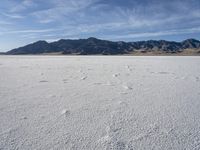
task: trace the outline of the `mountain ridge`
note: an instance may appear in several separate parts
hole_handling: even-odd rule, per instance
[[[91,37],[87,39],[61,39],[57,41],[53,42],[49,42],[41,40],[27,45],[22,47],[16,48],[6,52],[6,54],[11,55],[35,54],[54,53],[58,53],[67,55],[71,54],[80,55],[99,55],[97,54],[106,55],[113,55],[130,54],[139,53],[143,54],[147,53],[174,54],[180,54],[192,49],[190,52],[194,53],[194,55],[199,55],[200,53],[200,41],[199,41],[195,39],[187,39],[181,42],[170,41],[162,40],[153,40],[143,41],[129,42],[119,41],[115,42],[107,40],[98,39],[93,37]]]

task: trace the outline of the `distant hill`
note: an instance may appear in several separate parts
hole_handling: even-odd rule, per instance
[[[7,53],[1,52],[0,51],[0,55],[5,55]]]
[[[153,55],[164,54],[162,55],[169,54],[175,54],[179,55],[183,54],[188,55],[200,55],[200,41],[193,39],[188,39],[181,42],[168,41],[162,40],[157,41],[155,40],[144,41],[132,42],[127,42],[119,41],[121,42],[116,42],[105,40],[103,40],[91,37],[92,38],[84,39],[73,40],[67,39],[62,39],[58,41],[49,43],[45,41],[38,41],[34,43],[8,51],[6,54],[14,55],[27,54],[44,54],[57,53],[61,54],[88,55],[98,55],[96,54],[105,55],[117,55],[121,54],[142,55]]]

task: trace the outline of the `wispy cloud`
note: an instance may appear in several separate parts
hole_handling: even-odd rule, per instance
[[[48,23],[56,21],[64,21],[66,20],[66,16],[84,9],[93,4],[98,0],[81,0],[77,1],[71,0],[60,0],[54,1],[56,0],[49,0],[49,3],[53,6],[47,9],[36,11],[32,13],[32,16],[36,17],[40,23]]]
[[[11,25],[12,23],[8,21],[0,20],[0,25]]]
[[[200,27],[195,27],[195,28],[179,29],[169,30],[165,31],[149,32],[138,33],[134,33],[122,35],[115,35],[107,36],[107,38],[118,40],[121,39],[133,39],[142,38],[155,37],[159,37],[169,35],[173,35],[188,34],[200,32]]]
[[[33,0],[22,0],[21,2],[15,3],[14,4],[14,5],[9,11],[12,13],[20,12],[28,9],[34,7],[38,6],[37,5]]]
[[[27,34],[34,33],[47,33],[57,31],[60,29],[40,29],[36,30],[32,29],[30,30],[16,30],[1,32],[4,34],[16,34],[23,33]]]
[[[21,19],[26,17],[23,16],[18,14],[8,13],[1,13],[3,16],[14,19]]]

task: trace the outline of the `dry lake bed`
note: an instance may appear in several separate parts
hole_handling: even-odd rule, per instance
[[[167,150],[171,149],[176,150],[200,150],[200,57],[154,56],[139,57],[129,56],[0,56],[0,150],[51,150],[101,150],[105,149],[124,150]]]

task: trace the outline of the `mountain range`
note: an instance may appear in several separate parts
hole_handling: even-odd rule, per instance
[[[124,42],[122,41],[116,42],[105,40],[98,39],[93,37],[91,37],[87,39],[79,39],[75,40],[67,39],[63,39],[53,42],[49,43],[45,41],[38,41],[34,43],[8,51],[4,54],[12,55],[33,54],[63,54],[68,55],[66,54],[79,55],[119,55],[123,54],[132,55],[146,55],[151,54],[153,55],[162,54],[193,55],[200,55],[200,41],[199,41],[195,39],[188,39],[181,42],[179,42],[160,40],[156,41],[156,40],[143,41],[133,42]]]

